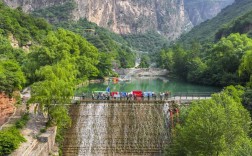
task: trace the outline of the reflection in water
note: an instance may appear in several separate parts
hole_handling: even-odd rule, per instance
[[[118,156],[159,155],[162,153],[162,149],[165,143],[169,140],[168,129],[168,116],[167,112],[168,108],[168,104],[151,104],[129,103],[118,103],[114,104],[110,103],[91,103],[87,104],[83,104],[73,107],[71,116],[77,120],[77,121],[66,135],[66,141],[64,147],[64,155],[69,156],[77,155],[82,156],[113,155]],[[77,114],[73,112],[79,112]]]

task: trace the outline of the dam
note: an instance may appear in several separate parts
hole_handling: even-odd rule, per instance
[[[76,100],[79,102],[70,106],[70,114],[72,118],[72,127],[68,129],[65,135],[65,140],[63,148],[63,155],[66,156],[162,156],[164,152],[164,147],[170,142],[170,131],[177,121],[176,113],[173,113],[174,118],[171,118],[172,113],[168,110],[171,106],[170,101],[178,101],[182,104],[192,100],[209,99],[212,92],[217,92],[221,89],[207,86],[200,86],[171,79],[151,78],[132,78],[130,82],[114,84],[109,83],[95,83],[78,89]],[[112,93],[113,91],[124,92],[129,92],[133,90],[151,91],[156,93],[156,99],[152,97],[149,99],[145,97],[138,100],[123,98],[98,99],[96,98],[93,100],[90,93],[97,90],[105,90],[109,84]],[[157,95],[161,92],[166,92],[168,89],[171,93],[168,99],[162,98],[162,99]],[[85,94],[85,98],[81,97],[84,92]]]
[[[171,126],[169,123],[169,104],[164,102],[154,103],[145,103],[133,102],[129,103],[125,102],[118,103],[100,102],[98,103],[83,103],[79,105],[72,105],[70,114],[73,120],[72,127],[66,133],[63,151],[63,155],[68,156],[95,156],[99,155],[116,156],[143,156],[141,155],[157,156],[162,155],[164,146],[168,143],[170,137],[169,134],[169,127]]]

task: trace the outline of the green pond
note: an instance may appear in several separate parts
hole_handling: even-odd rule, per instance
[[[76,92],[76,94],[80,94],[84,92],[86,93],[89,92],[89,93],[93,91],[105,91],[108,86],[109,86],[111,92],[115,91],[124,92],[129,92],[135,90],[150,91],[158,93],[161,92],[171,91],[172,93],[185,92],[190,92],[188,93],[195,92],[218,92],[222,89],[217,87],[199,85],[186,82],[176,79],[161,77],[134,77],[128,82],[122,82],[114,83],[111,81],[109,81],[101,83],[90,83],[88,86],[79,88]]]

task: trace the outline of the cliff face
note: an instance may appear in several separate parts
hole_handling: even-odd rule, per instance
[[[14,109],[14,107],[15,99],[7,97],[4,93],[0,93],[0,126],[5,123],[9,116],[11,116],[14,112],[15,107]]]
[[[227,3],[215,1],[207,0],[159,0],[74,0],[76,7],[72,13],[74,19],[77,20],[80,18],[86,18],[90,21],[107,28],[119,34],[139,33],[143,33],[149,30],[154,30],[164,35],[169,39],[172,40],[180,36],[184,32],[188,31],[195,25],[203,21],[216,15],[225,5],[229,4],[234,0],[226,0]],[[5,3],[12,7],[22,6],[23,10],[29,12],[37,9],[49,7],[55,5],[59,5],[70,0],[5,0]]]
[[[169,38],[173,39],[179,36],[181,32],[183,32],[191,28],[191,24],[188,18],[185,14],[183,0],[170,1],[164,0],[108,0],[104,1],[98,0],[90,0],[86,1],[82,0],[77,0],[77,8],[74,12],[74,17],[78,19],[78,18],[83,17],[88,19],[88,20],[98,24],[99,26],[106,27],[115,32],[120,34],[139,33],[143,33],[149,30],[156,30],[165,35]]]
[[[23,11],[28,12],[38,9],[48,7],[55,5],[58,5],[68,1],[69,0],[3,0],[5,4],[6,3],[9,6],[13,8],[22,7]]]

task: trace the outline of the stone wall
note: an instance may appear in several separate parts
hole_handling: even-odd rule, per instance
[[[13,98],[10,98],[6,95],[4,93],[0,93],[0,126],[4,124],[7,121],[8,117],[9,117],[14,113],[15,109],[14,103],[17,101]]]
[[[46,156],[50,155],[51,152],[55,144],[55,140],[57,129],[57,127],[50,127],[52,128],[48,128],[48,131],[47,129],[46,133],[41,134],[38,138],[38,144],[32,149],[31,153],[28,154],[31,156],[35,155],[40,156]]]
[[[20,146],[19,149],[18,149],[9,156],[43,156],[54,155],[58,155],[57,152],[58,151],[54,152],[55,144],[55,139],[57,131],[57,127],[50,127],[52,128],[48,128],[46,132],[41,134],[37,138],[30,142],[26,142],[25,144],[29,143],[29,146]],[[53,153],[55,154],[52,154]]]

